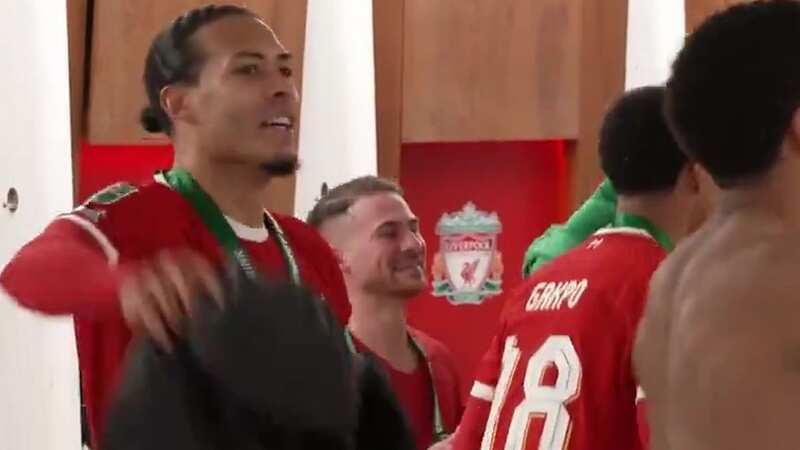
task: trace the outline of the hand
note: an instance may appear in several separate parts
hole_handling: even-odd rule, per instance
[[[223,308],[223,291],[219,276],[206,259],[193,251],[183,250],[181,251],[164,251],[152,260],[142,265],[124,278],[120,286],[119,296],[123,318],[131,330],[148,335],[164,350],[171,351],[173,347],[173,336],[180,336],[184,328],[186,318],[191,316],[193,303],[202,295],[209,294],[219,306]]]

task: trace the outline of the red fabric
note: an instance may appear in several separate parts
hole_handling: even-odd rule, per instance
[[[90,235],[67,220],[56,220],[48,226],[39,238],[25,245],[0,274],[0,282],[10,295],[27,308],[50,314],[78,314],[86,317],[99,318],[120,313],[116,299],[120,272],[109,269],[107,257]],[[66,284],[70,289],[57,289]],[[60,255],[56,259],[51,255]]]
[[[458,371],[453,355],[444,344],[418,329],[410,328],[410,332],[417,342],[425,350],[430,366],[431,364],[437,394],[440,402],[440,409],[446,433],[451,433],[456,429],[462,417],[464,410],[464,397],[462,393],[462,379]]]
[[[421,363],[413,373],[406,373],[395,369],[386,361],[379,358],[382,366],[389,378],[393,389],[401,405],[409,420],[415,435],[416,446],[418,450],[426,450],[432,445],[433,427],[433,402],[430,394],[431,380],[427,368]]]
[[[475,386],[466,403],[466,407],[453,444],[453,449],[479,449],[485,432],[492,404],[492,396],[480,397],[475,396]],[[481,384],[492,390],[492,395],[496,387],[502,366],[501,358],[503,353],[502,331],[492,339],[489,346],[478,367],[478,374],[474,386]]]
[[[112,184],[122,181],[138,184],[144,184],[150,181],[155,171],[171,167],[173,160],[173,150],[171,145],[158,145],[154,146],[136,145],[92,145],[84,143],[81,148],[78,184],[78,195],[80,204],[92,194]]]
[[[153,183],[139,188],[137,192],[109,205],[93,203],[88,205],[90,211],[81,208],[72,214],[94,222],[94,226],[109,240],[120,254],[120,269],[110,269],[97,242],[87,231],[64,219],[58,220],[20,252],[19,256],[12,260],[0,277],[0,283],[22,304],[46,313],[70,313],[75,315],[77,340],[84,395],[88,410],[90,428],[95,446],[103,430],[104,412],[112,396],[122,360],[132,337],[121,316],[116,295],[119,271],[166,248],[191,248],[205,255],[218,264],[222,262],[222,253],[216,241],[182,197],[165,186]],[[293,218],[276,215],[292,246],[304,281],[326,297],[338,318],[345,324],[349,315],[349,305],[343,280],[333,253],[328,245],[312,228]],[[258,268],[277,276],[286,277],[286,268],[274,238],[262,243],[244,242]],[[42,283],[41,274],[51,277],[47,283]]]
[[[565,218],[567,211],[567,175],[566,142],[562,140],[545,141],[441,143],[403,144],[401,159],[400,181],[405,191],[405,197],[414,212],[420,219],[421,231],[427,242],[429,268],[436,253],[441,250],[440,239],[434,231],[443,214],[460,211],[468,201],[474,202],[478,209],[497,213],[502,224],[502,231],[498,237],[498,244],[504,266],[503,289],[507,292],[522,281],[521,266],[526,245],[553,223]],[[493,328],[502,308],[503,296],[488,297],[479,305],[453,305],[443,297],[434,297],[429,289],[410,304],[409,322],[444,343],[452,351],[462,380],[471,380],[476,366],[492,337]],[[465,396],[470,385],[464,384]]]
[[[508,440],[519,439],[523,446],[515,448],[539,449],[540,439],[547,439],[554,447],[569,450],[636,450],[641,448],[636,402],[637,383],[632,369],[632,349],[637,326],[643,311],[650,277],[667,253],[651,238],[623,229],[592,236],[582,245],[538,270],[508,298],[498,333],[477,372],[476,381],[454,448],[461,450],[481,448],[481,440],[486,434],[492,450],[506,448]],[[512,420],[519,407],[521,420],[515,425]],[[490,414],[489,404],[498,411],[495,416]],[[487,401],[486,391],[494,390]],[[547,424],[556,425],[548,433]]]
[[[412,427],[418,450],[427,450],[433,443],[433,400],[431,394],[431,378],[424,360],[413,373],[409,374],[395,369],[387,360],[375,355],[388,377],[392,387]],[[450,353],[442,344],[424,333],[410,327],[409,332],[425,352],[431,367],[443,421],[446,432],[452,433],[461,419],[464,407],[457,370]],[[354,344],[359,352],[372,351],[353,335]]]
[[[639,429],[639,433],[640,441],[644,450],[651,448],[649,442],[650,440],[650,429],[649,424],[647,420],[647,411],[646,400],[642,398],[637,404],[637,414]]]

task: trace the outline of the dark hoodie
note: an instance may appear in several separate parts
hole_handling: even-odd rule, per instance
[[[107,428],[101,450],[151,450],[382,449],[413,449],[413,440],[407,423],[385,379],[374,362],[366,358],[353,359],[343,339],[343,330],[324,303],[303,288],[286,283],[249,279],[238,273],[226,281],[227,302],[223,311],[207,298],[198,302],[185,339],[179,340],[172,355],[161,352],[150,339],[141,339],[129,355],[116,397],[109,411]]]

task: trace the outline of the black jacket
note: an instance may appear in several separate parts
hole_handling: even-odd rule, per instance
[[[227,281],[228,300],[222,312],[209,300],[199,301],[186,338],[179,341],[172,355],[164,354],[148,339],[142,339],[129,356],[119,389],[110,410],[101,450],[172,450],[353,449],[398,450],[415,448],[408,425],[386,380],[375,362],[367,357],[352,358],[343,339],[343,330],[325,305],[307,290],[284,283],[250,280],[238,273]]]

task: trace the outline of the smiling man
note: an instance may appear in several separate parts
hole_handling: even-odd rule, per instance
[[[352,308],[347,334],[353,352],[368,352],[375,356],[385,371],[414,432],[418,449],[424,449],[453,432],[463,410],[457,373],[449,352],[441,343],[408,325],[406,311],[408,302],[426,289],[426,244],[420,232],[418,220],[404,199],[402,190],[392,182],[377,177],[367,176],[349,181],[325,193],[309,214],[307,222],[318,228],[338,254]]]
[[[299,105],[289,54],[266,23],[250,11],[236,6],[209,6],[187,12],[164,29],[152,42],[145,64],[144,79],[149,104],[142,114],[142,124],[150,132],[167,132],[175,148],[175,166],[146,185],[117,184],[97,194],[77,210],[59,217],[40,235],[22,249],[0,275],[1,286],[23,306],[49,314],[67,314],[75,316],[82,381],[92,434],[96,438],[103,433],[103,419],[133,334],[148,335],[168,351],[186,329],[197,298],[223,298],[218,273],[225,260],[235,261],[243,271],[302,284],[326,298],[342,324],[350,314],[346,291],[334,254],[314,229],[295,219],[265,212],[263,200],[273,178],[291,175],[297,169],[295,120]]]

